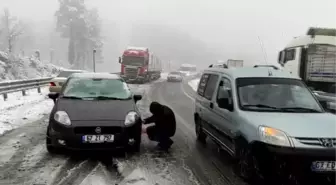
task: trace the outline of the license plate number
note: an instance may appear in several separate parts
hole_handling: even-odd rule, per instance
[[[97,143],[112,142],[114,141],[114,135],[86,135],[82,136],[82,141],[85,143]]]
[[[336,171],[336,161],[314,161],[312,164],[312,170],[315,171]]]

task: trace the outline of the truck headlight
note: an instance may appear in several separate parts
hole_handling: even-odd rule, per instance
[[[260,126],[259,129],[259,134],[261,141],[270,144],[280,146],[287,146],[291,147],[292,146],[290,141],[287,135],[283,131],[273,128],[264,126]]]
[[[57,111],[54,115],[54,119],[58,122],[64,125],[68,125],[67,126],[71,125],[71,121],[68,115],[65,111]]]
[[[136,122],[139,118],[139,116],[136,112],[132,111],[128,113],[125,118],[125,123],[124,121],[125,126],[130,126],[136,123]]]

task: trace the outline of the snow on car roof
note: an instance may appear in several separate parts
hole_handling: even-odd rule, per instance
[[[76,73],[71,75],[71,77],[80,78],[94,78],[111,79],[120,79],[120,76],[116,74],[106,73],[96,73],[89,72],[85,73]]]

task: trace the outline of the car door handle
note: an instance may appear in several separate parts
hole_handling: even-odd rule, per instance
[[[213,104],[214,103],[210,102],[210,108],[213,108]]]

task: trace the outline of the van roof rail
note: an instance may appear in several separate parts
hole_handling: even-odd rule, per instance
[[[271,65],[255,65],[254,68],[263,67],[268,67],[272,68],[276,70],[280,70],[279,69],[277,66]]]
[[[213,64],[209,65],[209,68],[227,68],[229,67],[225,64]]]

